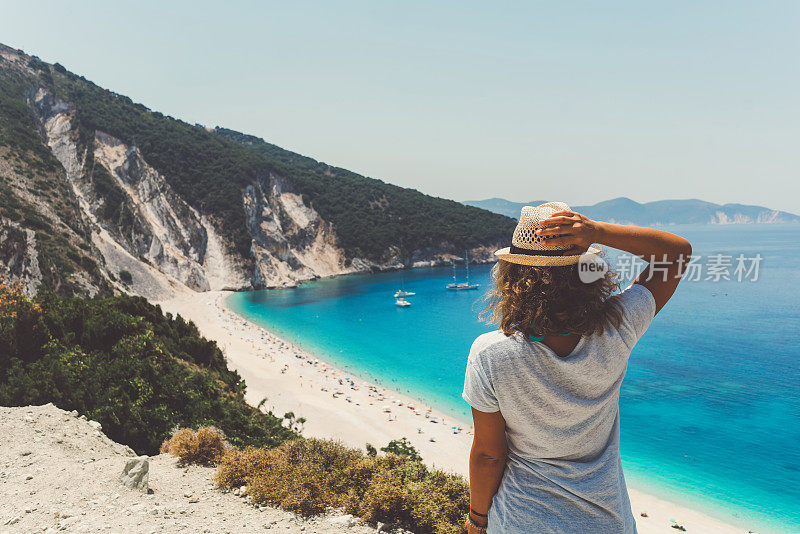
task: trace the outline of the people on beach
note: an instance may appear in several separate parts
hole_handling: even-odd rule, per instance
[[[463,397],[473,407],[474,435],[470,458],[470,509],[466,527],[469,533],[511,534],[576,532],[636,534],[636,527],[620,462],[619,443],[619,392],[632,348],[676,290],[692,249],[687,239],[661,230],[595,221],[571,210],[566,204],[553,202],[524,208],[509,247],[495,252],[500,259],[493,270],[494,288],[488,297],[487,320],[499,324],[499,330],[479,336],[472,345],[467,364]],[[595,243],[626,251],[647,261],[646,268],[627,289],[617,294],[617,276],[605,268]]]

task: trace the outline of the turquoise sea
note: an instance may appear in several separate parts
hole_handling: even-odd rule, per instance
[[[749,225],[745,226],[676,226],[669,229],[688,237],[701,257],[702,281],[684,281],[668,306],[659,314],[631,356],[621,393],[622,453],[626,475],[633,486],[707,512],[756,532],[800,532],[800,267],[800,225]],[[264,326],[338,366],[390,388],[405,392],[469,422],[468,408],[460,397],[466,355],[475,337],[491,328],[477,320],[483,291],[490,286],[489,265],[472,267],[471,277],[482,285],[479,291],[453,292],[443,289],[453,276],[450,268],[431,268],[319,280],[296,289],[256,291],[231,295],[226,303],[245,318]],[[756,281],[737,281],[733,275],[738,255],[762,257]],[[706,280],[709,255],[732,256],[731,280]],[[402,285],[416,293],[409,308],[396,308],[392,294]],[[608,251],[609,264],[619,265],[615,251]]]

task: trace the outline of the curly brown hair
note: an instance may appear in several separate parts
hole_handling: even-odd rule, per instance
[[[525,337],[566,334],[588,335],[601,332],[610,326],[618,327],[622,318],[622,310],[613,295],[619,286],[616,274],[609,270],[603,278],[591,283],[585,283],[579,278],[577,265],[551,267],[529,266],[499,260],[492,271],[495,287],[486,295],[487,305],[481,316],[484,322],[496,324],[508,337],[520,331]]]

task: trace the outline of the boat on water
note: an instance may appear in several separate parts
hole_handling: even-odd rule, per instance
[[[409,296],[413,296],[417,293],[414,292],[406,291],[404,285],[404,277],[402,277],[401,280],[401,287],[394,295],[395,298],[401,298]]]
[[[412,306],[410,302],[401,297],[402,298],[397,298],[395,304],[400,307],[407,307]]]
[[[451,290],[476,290],[481,284],[470,284],[469,277],[469,265],[468,252],[465,251],[466,282],[458,282],[456,272],[456,265],[453,261],[453,283],[447,284],[446,289]]]

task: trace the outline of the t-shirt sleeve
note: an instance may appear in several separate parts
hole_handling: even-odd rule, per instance
[[[472,407],[477,410],[482,412],[491,413],[499,411],[499,404],[495,395],[494,389],[485,369],[473,348],[468,359],[465,376],[464,388],[462,394],[462,398]]]
[[[618,296],[623,312],[623,320],[619,329],[629,346],[633,346],[645,332],[655,316],[655,300],[650,290],[640,284],[632,284]]]

